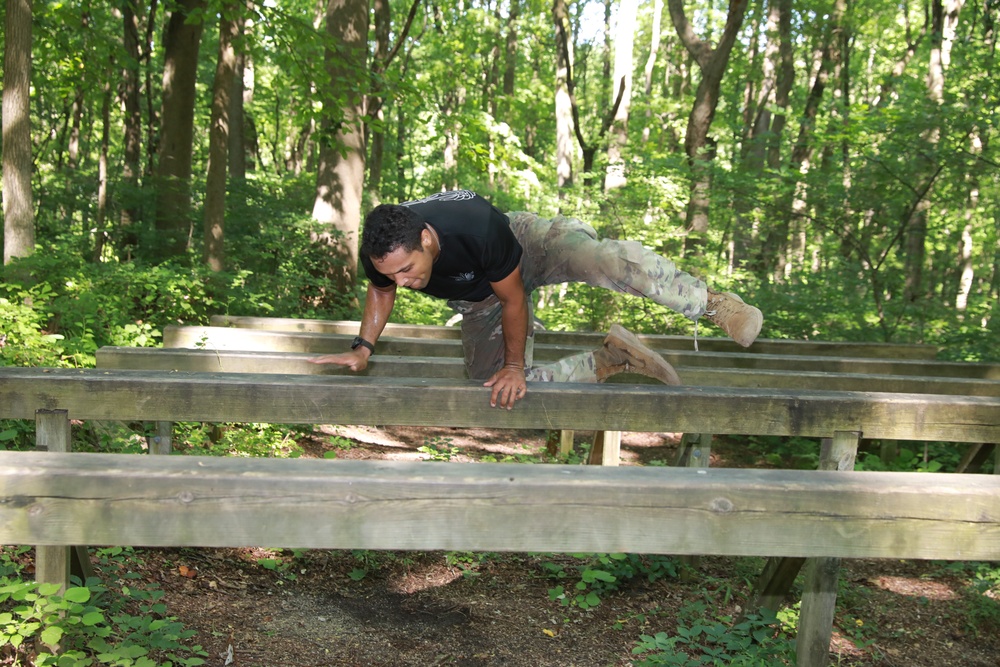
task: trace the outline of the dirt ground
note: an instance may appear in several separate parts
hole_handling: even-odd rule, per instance
[[[692,602],[704,602],[713,617],[738,616],[747,602],[750,585],[763,565],[763,559],[703,557],[686,575],[649,581],[640,577],[603,596],[599,605],[585,610],[550,599],[549,590],[558,584],[549,575],[553,565],[571,571],[581,560],[570,555],[312,551],[261,549],[139,550],[144,579],[164,590],[168,612],[199,633],[196,639],[209,653],[208,665],[252,667],[389,666],[617,667],[630,665],[639,635],[676,634],[680,609]],[[1000,606],[994,598],[970,596],[969,571],[934,562],[869,560],[845,561],[830,664],[872,667],[1000,667],[1000,641],[996,632]],[[304,443],[307,457],[334,451],[338,458],[426,459],[431,457],[465,461],[536,456],[545,449],[544,432],[435,429],[329,427]],[[666,433],[626,433],[622,449],[623,466],[674,461],[679,435]],[[712,465],[754,464],[736,444],[714,443]],[[576,433],[577,448],[585,447],[593,433]]]

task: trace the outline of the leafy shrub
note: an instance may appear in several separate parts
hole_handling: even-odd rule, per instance
[[[0,553],[0,638],[1,654],[13,659],[13,664],[31,664],[37,667],[59,666],[86,667],[97,662],[114,667],[192,667],[205,664],[206,652],[199,646],[186,645],[195,632],[186,629],[175,618],[166,616],[166,607],[158,601],[164,595],[159,589],[147,590],[122,586],[120,592],[108,590],[96,579],[88,580],[85,586],[73,586],[61,593],[59,584],[41,584],[21,579],[18,558],[24,551],[9,552],[5,550]],[[99,556],[99,560],[119,557],[123,550],[118,548]]]
[[[572,576],[563,563],[551,561],[542,562],[542,566],[549,577],[558,580],[580,578],[569,588],[559,584],[548,591],[550,599],[566,606],[587,609],[597,606],[606,594],[619,589],[624,583],[643,576],[649,583],[665,577],[677,577],[677,563],[668,557],[617,553],[613,554],[577,554],[573,556],[577,561],[571,569],[576,572]]]
[[[681,608],[675,635],[660,631],[654,635],[642,635],[631,653],[642,657],[633,663],[634,667],[658,667],[665,666],[688,667],[770,667],[793,664],[795,655],[792,640],[785,635],[776,616],[768,610],[753,614],[734,624],[733,619],[727,616],[710,617],[706,603],[696,602]]]

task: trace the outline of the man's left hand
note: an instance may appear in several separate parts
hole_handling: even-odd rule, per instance
[[[524,369],[506,366],[495,373],[483,386],[492,388],[490,403],[491,407],[504,407],[509,410],[513,408],[516,401],[524,397],[527,390]]]

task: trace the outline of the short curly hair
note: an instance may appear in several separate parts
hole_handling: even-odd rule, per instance
[[[379,259],[400,248],[410,252],[421,249],[421,233],[425,227],[425,220],[408,206],[383,204],[374,208],[366,217],[361,239],[360,253],[370,258]]]

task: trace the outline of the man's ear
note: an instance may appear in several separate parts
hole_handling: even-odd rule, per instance
[[[421,240],[422,248],[427,249],[431,248],[433,243],[433,236],[430,231],[425,227],[421,232]]]

